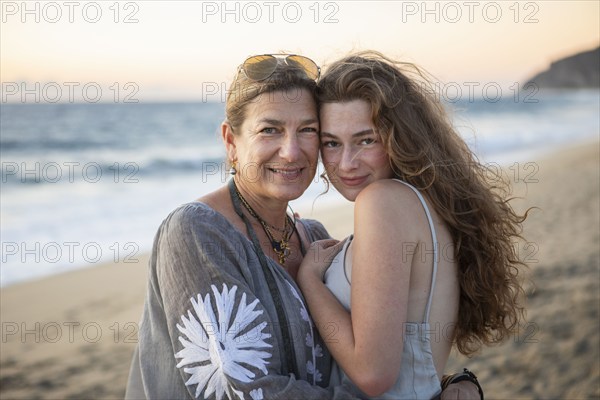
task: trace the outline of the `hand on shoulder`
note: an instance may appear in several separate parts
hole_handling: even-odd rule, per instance
[[[298,275],[298,282],[302,287],[302,283],[307,279],[318,279],[321,283],[326,270],[327,270],[336,254],[341,250],[345,241],[338,241],[334,239],[326,239],[313,242],[310,246],[302,262]]]

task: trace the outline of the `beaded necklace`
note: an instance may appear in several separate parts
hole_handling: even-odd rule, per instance
[[[234,182],[235,191],[241,202],[251,216],[258,220],[271,243],[274,252],[277,254],[279,263],[283,266],[290,253],[289,242],[294,230],[294,223],[288,215],[286,215],[285,223],[283,229],[279,229],[270,225],[260,217],[238,190]],[[275,229],[283,233],[281,240],[277,241],[274,237],[271,228]]]

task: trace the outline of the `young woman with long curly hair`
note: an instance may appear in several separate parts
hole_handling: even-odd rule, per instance
[[[354,235],[343,242],[321,241],[314,244],[301,265],[298,280],[317,326],[341,369],[339,373],[341,381],[351,381],[367,395],[379,398],[432,398],[440,393],[440,380],[452,346],[468,356],[484,344],[496,343],[507,337],[516,329],[523,314],[521,276],[519,272],[526,266],[519,259],[513,242],[521,237],[523,217],[508,204],[509,186],[479,161],[453,127],[443,106],[425,85],[425,74],[413,64],[395,62],[376,52],[366,52],[349,56],[332,64],[318,83],[319,92],[321,153],[328,180],[347,199],[354,202]]]

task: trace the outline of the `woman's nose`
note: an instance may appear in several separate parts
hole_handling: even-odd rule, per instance
[[[339,169],[343,171],[348,171],[356,168],[358,164],[357,157],[358,154],[350,147],[343,148],[342,154],[340,160]]]
[[[288,162],[293,162],[298,160],[300,153],[301,153],[297,135],[291,133],[286,135],[281,145],[280,149],[279,154],[281,158]]]

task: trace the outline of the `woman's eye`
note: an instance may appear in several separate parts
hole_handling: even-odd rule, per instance
[[[327,148],[331,148],[338,147],[339,145],[337,142],[333,141],[325,141],[323,142],[322,143],[322,147]]]
[[[360,143],[365,145],[372,144],[376,142],[376,139],[372,138],[364,138],[366,139],[362,139]]]
[[[306,127],[301,129],[301,132],[312,133],[318,133],[318,129],[314,127]]]
[[[277,128],[271,127],[267,127],[262,129],[258,132],[265,134],[274,134],[278,133],[278,132]]]

